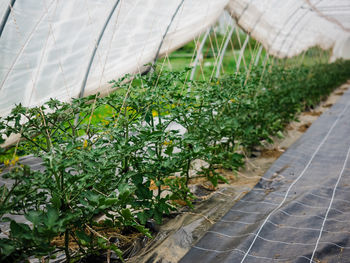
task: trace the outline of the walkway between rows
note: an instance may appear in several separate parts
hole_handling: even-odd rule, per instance
[[[254,188],[231,208],[228,213],[209,230],[191,249],[180,262],[247,262],[251,263],[278,262],[350,262],[350,129],[350,88],[330,110],[326,112],[309,128],[307,132],[278,159]]]

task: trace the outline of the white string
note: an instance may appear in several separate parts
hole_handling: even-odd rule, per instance
[[[299,242],[292,242],[277,240],[268,239],[258,235],[254,233],[250,233],[239,235],[232,235],[224,234],[219,232],[213,231],[207,231],[210,233],[214,234],[227,238],[239,238],[249,236],[254,236],[259,238],[267,242],[273,243],[277,243],[289,245],[311,246],[314,246],[314,244]],[[344,246],[342,246],[333,242],[327,241],[323,241],[319,243],[328,244],[330,244],[343,249],[350,249],[350,247]]]
[[[196,246],[191,247],[197,249],[201,250],[213,252],[220,253],[225,253],[235,251],[237,251],[243,254],[244,252],[244,251],[237,249],[222,250],[208,249]]]
[[[265,214],[261,212],[256,212],[244,211],[236,209],[231,209],[228,211],[233,212],[245,213],[250,214]]]
[[[240,200],[238,201],[241,202],[250,203],[259,204],[263,204],[274,205],[278,205],[278,203],[269,202],[265,201],[257,201],[259,202],[254,201]]]
[[[323,196],[311,193],[309,194],[319,198],[329,200],[332,199],[324,196]],[[334,200],[347,203],[350,204],[350,201],[342,199],[336,198],[334,198]]]
[[[350,194],[350,191],[342,189],[337,189],[337,191],[344,192]],[[328,187],[322,187],[325,189],[331,189]]]
[[[333,188],[327,187],[322,184],[314,184],[310,185],[304,185],[303,187],[305,190],[306,192],[306,189],[309,189],[314,190],[316,186],[317,188],[318,189],[333,190]],[[337,191],[342,192],[346,194],[350,194],[350,191],[348,190],[346,190],[338,188]],[[283,189],[283,192],[285,188],[282,188],[284,186],[282,186],[280,190],[282,191]],[[269,189],[264,189],[265,191]],[[319,159],[318,162],[320,163]],[[273,194],[277,195],[276,193]]]
[[[284,198],[280,204],[268,215],[263,223],[259,229],[257,233],[257,235],[252,242],[240,263],[244,262],[245,259],[249,253],[253,246],[255,242],[257,237],[260,233],[262,229],[273,213],[274,213],[280,208],[281,208],[287,199],[289,193],[293,186],[302,178],[306,171],[309,167],[314,159],[316,155],[319,151],[320,149],[326,141],[336,125],[345,112],[348,108],[350,102],[348,102],[340,114],[339,114],[329,130],[326,135],[316,149],[311,158],[303,170],[300,174],[293,182],[289,187]]]
[[[298,258],[304,258],[308,260],[310,260],[311,259],[305,256],[301,256],[290,258],[273,258],[258,256],[252,255],[248,255],[248,257],[250,257],[260,259],[265,259],[271,261],[287,261],[294,260]],[[242,250],[238,249],[235,249],[221,250],[209,249],[196,246],[191,247],[200,250],[217,253],[219,254],[222,253],[226,253],[236,251],[242,254],[246,253]],[[316,263],[318,262],[312,261],[312,263]]]
[[[282,209],[278,211],[281,212],[289,216],[298,217],[317,217],[323,219],[324,219],[324,217],[314,214],[315,215],[310,214],[306,215],[294,215],[289,213],[284,210],[283,211]],[[331,219],[327,219],[330,220],[337,222],[343,223],[347,223],[349,222],[348,220],[344,221],[345,220]]]
[[[303,227],[296,227],[283,225],[277,224],[269,220],[268,222],[275,226],[279,228],[292,229],[300,230],[315,231],[319,231],[319,229]],[[329,231],[325,230],[323,231],[329,233],[334,234],[350,234],[350,231]]]
[[[292,214],[291,214],[286,211],[282,209],[281,209],[277,212],[281,212],[286,215],[292,217],[299,217],[303,218],[308,217],[317,217],[321,219],[323,219],[325,218],[319,215],[315,214],[300,215]],[[270,212],[266,211],[266,213],[262,212],[255,212],[245,211],[232,209],[228,211],[231,212],[239,212],[249,214],[259,214],[264,215]],[[262,221],[262,219],[255,222],[251,223],[233,220],[232,221],[228,220],[222,220],[218,221],[218,223],[221,222],[230,223],[234,223],[236,222],[244,224],[254,224]],[[347,223],[350,221],[346,220],[330,219],[327,220],[330,220],[341,223]]]
[[[293,201],[292,203],[291,201],[291,204],[296,203],[301,205],[302,206],[314,209],[323,209],[328,207],[318,206],[313,206],[307,205],[301,202],[297,201]],[[334,208],[330,208],[330,209],[338,212],[342,214],[349,215],[350,213],[342,211],[338,209]]]
[[[293,201],[289,203],[290,205],[294,204],[298,204],[302,206],[314,209],[322,209],[329,208],[326,206],[314,206],[303,203],[299,201]],[[253,201],[243,200],[239,200],[239,202],[243,202],[255,204],[263,204],[274,205],[278,205],[278,203],[269,202],[265,201]],[[342,214],[350,214],[349,212],[345,212],[339,209],[334,208],[330,208],[333,210],[338,212]],[[329,200],[331,200],[328,198],[323,198]],[[280,196],[282,195],[277,195]],[[343,201],[345,200],[340,200]]]
[[[227,223],[237,223],[247,225],[255,224],[257,222],[246,222],[235,220],[227,220],[222,219],[216,223],[221,223],[219,222]]]
[[[350,147],[349,147],[344,164],[340,173],[338,177],[338,179],[335,186],[333,190],[332,197],[327,210],[324,220],[323,220],[319,235],[314,249],[312,254],[310,262],[313,260],[315,254],[319,243],[321,238],[324,226],[328,216],[330,210],[334,200],[336,189],[340,181],[345,170],[346,166],[350,153]]]
[[[279,228],[287,228],[299,230],[318,231],[319,231],[319,229],[309,228],[298,227],[288,226],[277,224],[270,220],[266,221],[271,224],[278,227]],[[262,219],[251,223],[235,220],[221,220],[217,222],[219,223],[221,222],[226,223],[235,223],[247,225],[252,225],[262,221]],[[350,232],[350,231],[333,231],[325,230],[323,231],[329,233],[334,234],[338,233],[349,234]],[[333,221],[343,223],[348,223],[348,221],[342,221],[333,219],[329,219],[329,221]],[[308,215],[297,216],[299,215],[292,215],[288,213],[285,213],[289,216],[293,217],[305,217]],[[263,214],[265,213],[260,213],[250,212],[238,211],[240,212],[250,214]],[[324,219],[324,217],[318,216],[316,216],[322,219]],[[285,212],[286,211],[280,210],[281,212]],[[251,233],[249,234],[253,234],[255,233]]]

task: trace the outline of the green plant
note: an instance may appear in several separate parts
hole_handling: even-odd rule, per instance
[[[313,108],[335,88],[349,78],[350,61],[338,61],[331,64],[282,68],[278,66],[268,66],[268,75],[261,66],[254,68],[249,77],[240,72],[209,81],[188,81],[189,69],[178,72],[155,72],[147,76],[126,76],[118,81],[112,81],[117,91],[101,99],[98,95],[72,100],[71,104],[52,100],[39,107],[29,108],[17,105],[7,117],[0,119],[1,143],[12,134],[21,134],[21,139],[16,147],[0,150],[5,167],[3,177],[11,180],[13,184],[0,186],[0,221],[9,224],[10,230],[8,237],[0,239],[0,261],[9,262],[24,260],[31,256],[48,258],[63,250],[68,262],[88,255],[101,253],[106,250],[113,250],[122,258],[122,251],[105,236],[98,233],[98,229],[104,228],[133,229],[150,236],[144,226],[150,217],[160,223],[163,216],[176,209],[176,202],[181,199],[190,206],[193,197],[189,189],[192,167],[194,160],[202,160],[205,164],[195,176],[205,176],[214,186],[227,180],[219,173],[219,169],[237,170],[244,165],[243,151],[249,152],[264,141],[272,141],[272,137],[278,135],[290,121],[295,119],[298,112]],[[19,151],[42,158],[44,170],[32,170],[18,162]],[[6,215],[23,215],[32,225],[20,223]],[[73,256],[69,246],[73,241],[79,248]],[[58,237],[63,237],[64,245],[57,245],[54,241]]]
[[[33,224],[32,228],[24,224],[18,224],[11,219],[11,229],[9,239],[15,241],[11,247],[7,239],[1,241],[7,244],[6,250],[2,250],[2,258],[11,258],[17,254],[28,256],[22,251],[26,251],[29,244],[32,254],[39,256],[52,251],[51,240],[58,235],[64,234],[64,247],[57,249],[64,249],[68,261],[70,261],[69,241],[74,238],[80,247],[81,254],[95,253],[100,247],[112,249],[121,256],[121,251],[107,240],[92,234],[89,238],[83,233],[90,232],[92,225],[125,226],[131,226],[147,234],[143,227],[139,225],[126,206],[132,197],[134,188],[129,186],[127,177],[116,176],[116,166],[113,162],[115,155],[111,146],[102,134],[97,134],[101,127],[85,124],[83,120],[74,121],[77,114],[87,115],[93,107],[90,102],[95,97],[91,97],[81,100],[74,100],[71,105],[52,100],[40,107],[28,109],[18,105],[6,119],[3,127],[6,134],[17,133],[27,140],[24,147],[31,147],[33,153],[42,159],[45,169],[41,171],[30,171],[28,167],[24,167],[17,165],[12,166],[5,177],[15,181],[9,190],[6,186],[2,187],[3,198],[1,204],[1,215],[7,213],[23,215]],[[103,222],[98,222],[94,219],[101,214],[107,216]],[[26,123],[20,124],[23,118],[27,119]],[[85,136],[79,136],[84,132]]]

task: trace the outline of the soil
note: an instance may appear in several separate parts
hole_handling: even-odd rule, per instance
[[[305,132],[311,125],[311,123],[306,123],[304,124],[300,126],[299,125],[298,131],[301,132]]]
[[[127,259],[127,262],[145,262],[149,263],[154,262],[178,262],[187,252],[206,232],[209,228],[225,214],[234,204],[238,200],[251,190],[259,181],[275,160],[299,138],[323,112],[327,111],[350,86],[350,81],[343,85],[337,89],[324,101],[316,108],[299,114],[298,120],[290,123],[286,128],[283,134],[284,138],[274,138],[274,144],[263,143],[263,146],[256,150],[252,155],[253,157],[246,157],[244,167],[238,171],[219,170],[228,180],[230,184],[219,184],[215,189],[203,178],[195,178],[191,180],[191,188],[197,198],[194,203],[194,209],[192,210],[187,207],[182,207],[173,218],[166,219],[164,223],[159,227],[159,231],[153,239],[132,258]]]
[[[272,149],[263,149],[261,152],[261,157],[264,158],[277,158],[281,155],[282,155],[285,150],[284,149],[274,148]]]
[[[302,115],[317,116],[319,116],[323,113],[319,111],[309,111],[307,112],[303,112]]]
[[[115,228],[111,228],[93,227],[93,229],[86,231],[86,234],[90,236],[92,230],[94,236],[98,236],[109,241],[110,243],[115,244],[123,251],[126,256],[131,254],[131,255],[135,254],[132,251],[136,249],[140,249],[146,244],[140,244],[146,237],[141,233],[133,229],[123,234],[119,229]],[[95,255],[91,255],[84,258],[78,262],[105,262],[108,256],[111,259],[110,262],[120,262],[118,257],[112,250],[109,254],[102,252],[98,257]],[[69,248],[72,254],[80,249],[78,243],[70,235],[69,242]],[[65,235],[55,237],[50,244],[60,247],[64,247],[64,243]]]
[[[329,108],[330,107],[334,104],[330,103],[327,103],[329,104],[324,104],[323,107]]]

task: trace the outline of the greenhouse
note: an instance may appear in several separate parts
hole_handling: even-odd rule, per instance
[[[0,262],[164,262],[350,262],[350,54],[350,0],[286,0],[282,1],[266,0],[147,0],[0,0]]]

